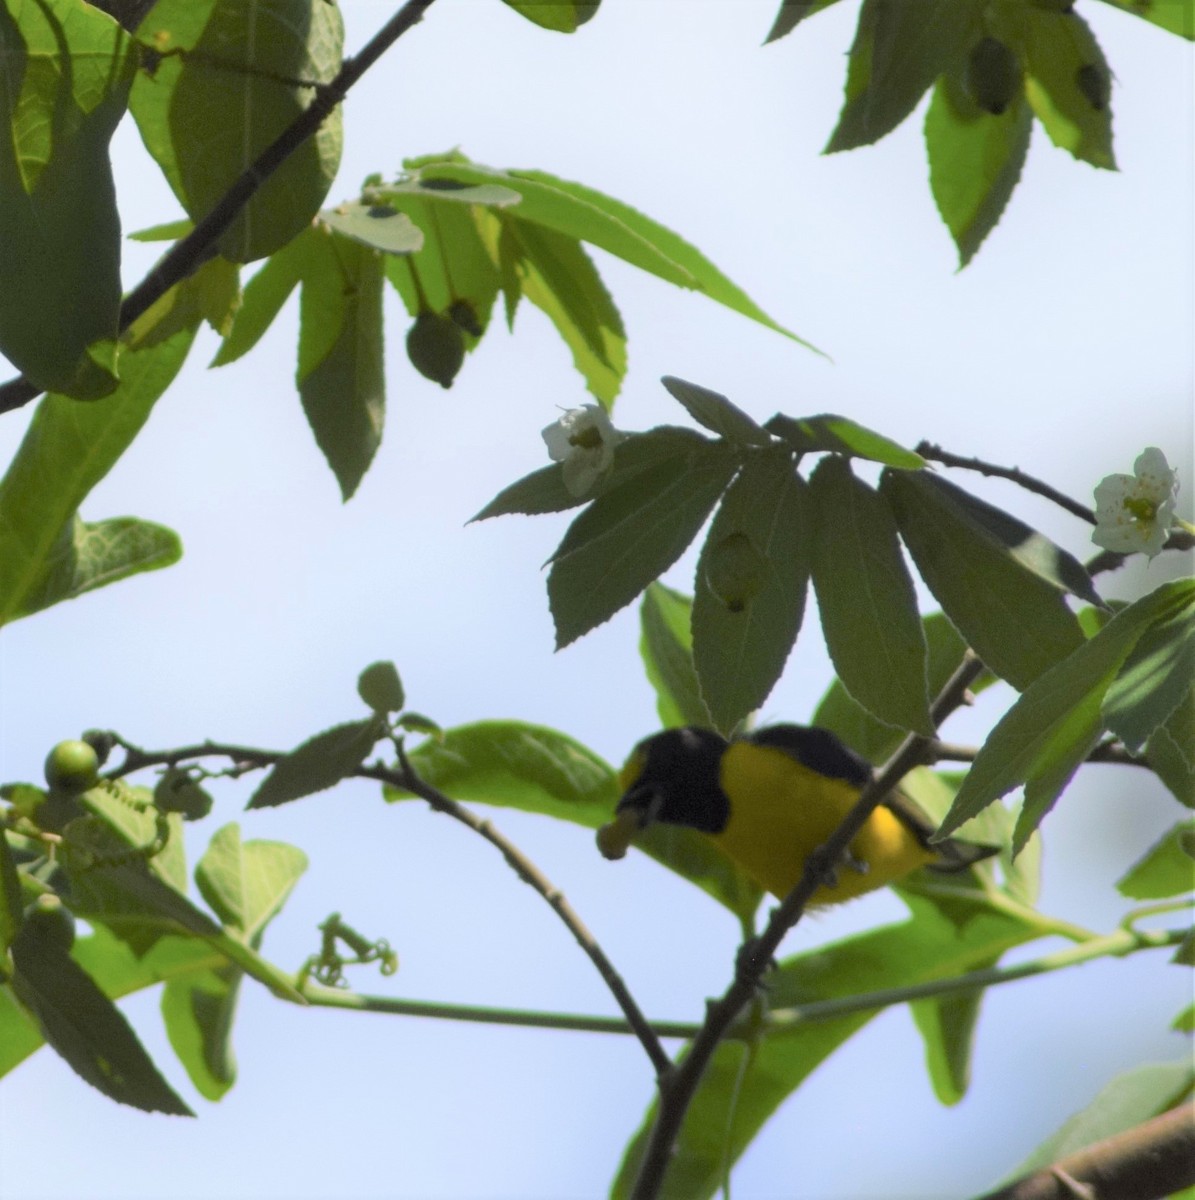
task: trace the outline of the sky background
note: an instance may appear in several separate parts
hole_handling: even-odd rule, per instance
[[[657,382],[670,373],[722,391],[754,417],[839,412],[911,446],[921,437],[1038,475],[1078,498],[1154,444],[1179,468],[1188,520],[1192,485],[1192,58],[1190,45],[1093,0],[1079,0],[1115,70],[1116,175],[1076,163],[1036,129],[1024,176],[1000,225],[964,273],[929,196],[919,112],[877,147],[821,158],[837,114],[857,4],[841,4],[763,49],[777,0],[612,0],[573,38],[537,30],[495,0],[442,0],[350,95],[344,159],[329,202],[354,196],[364,176],[455,145],[489,166],[538,168],[597,187],[660,220],[697,245],[771,315],[833,356],[833,364],[734,314],[595,253],[629,332],[630,370],[613,418],[625,430],[688,420]],[[496,325],[448,392],[420,378],[404,357],[405,315],[388,296],[387,428],[378,459],[347,506],[313,442],[294,392],[295,300],[246,360],[209,373],[217,340],[207,331],[136,443],[83,505],[89,521],[129,513],[176,528],[186,547],[182,562],[20,621],[0,634],[0,778],[38,780],[50,745],[98,725],[154,748],[213,738],[282,749],[363,712],[353,684],[361,667],[382,657],[399,664],[410,705],[446,725],[511,717],[561,728],[614,762],[659,722],[638,656],[634,608],[556,655],[541,570],[568,521],[565,516],[464,523],[503,486],[547,461],[539,429],[589,397],[546,317],[523,305],[512,338]],[[153,991],[121,1005],[199,1121],[150,1116],[108,1102],[44,1049],[0,1083],[2,1197],[595,1197],[603,1194],[653,1092],[649,1065],[633,1039],[492,1028],[289,1007],[247,983],[234,1036],[241,1078],[219,1105],[197,1097],[166,1043]],[[790,1098],[741,1161],[735,1197],[954,1197],[989,1186],[1121,1070],[1188,1052],[1166,1025],[1189,999],[1189,977],[1157,955],[1137,955],[994,990],[984,1000],[970,1094],[952,1110],[934,1101],[907,1009],[884,1012]],[[465,1003],[613,1014],[613,1001],[553,915],[481,839],[415,805],[383,806],[375,787],[349,785],[279,810],[244,814],[252,783],[219,787],[213,817],[190,832],[192,862],[221,823],[304,847],[312,865],[264,942],[267,956],[292,970],[317,946],[316,925],[332,911],[399,950],[398,976],[352,975],[358,990]],[[571,898],[651,1017],[693,1020],[729,980],[738,927],[717,904],[640,856],[607,864],[584,831],[498,810],[493,818]],[[1125,911],[1111,885],[1182,813],[1151,776],[1123,767],[1084,771],[1046,824],[1044,911],[1104,931]],[[115,138],[117,183],[127,231],[169,220],[180,211],[127,121]],[[762,718],[807,720],[831,675],[811,618]],[[1092,551],[1086,526],[1004,482],[953,476],[1083,556]],[[902,915],[900,902],[884,893],[805,922],[784,945],[789,954]],[[996,687],[946,728],[951,740],[979,740],[1013,695]],[[1133,597],[1181,570],[1160,560],[1108,578],[1106,594]],[[395,6],[345,0],[349,50],[360,46]],[[7,462],[29,419],[27,411],[0,419],[0,460]],[[139,280],[154,249],[128,244],[125,282]],[[666,579],[690,591],[691,554]]]

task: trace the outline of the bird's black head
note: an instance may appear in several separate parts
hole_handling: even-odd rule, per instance
[[[618,805],[618,813],[634,812],[641,828],[655,821],[692,827],[715,835],[725,829],[730,813],[729,802],[719,783],[721,758],[729,743],[714,731],[697,727],[668,729],[637,744],[619,777],[624,791]]]

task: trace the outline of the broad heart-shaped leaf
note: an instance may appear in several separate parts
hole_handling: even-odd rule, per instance
[[[676,561],[698,532],[738,467],[737,456],[718,443],[705,443],[682,456],[670,456],[601,495],[572,523],[554,557],[548,580],[549,601],[556,627],[557,648],[562,648],[610,618]]]
[[[385,732],[385,719],[374,715],[367,718],[333,727],[307,740],[293,751],[278,760],[251,798],[247,807],[251,809],[276,806],[331,788],[357,770]]]
[[[913,110],[925,92],[943,72],[964,59],[973,42],[978,40],[982,0],[925,0],[913,5],[900,0],[864,0],[849,61],[845,103],[836,128],[825,150],[830,153],[874,143],[897,127]]]
[[[929,711],[927,649],[913,584],[901,552],[896,525],[887,504],[867,485],[853,476],[847,459],[827,455],[810,478],[814,536],[812,570],[824,636],[839,679],[854,698],[883,723],[933,736],[934,730]]]
[[[1023,96],[1019,96],[998,116],[980,108],[964,87],[963,70],[953,69],[937,80],[925,120],[924,132],[929,162],[930,184],[937,208],[958,248],[960,269],[967,265],[1001,217],[1022,172],[1030,142],[1033,116]]]
[[[429,739],[409,754],[410,762],[421,779],[456,799],[489,804],[545,815],[595,829],[613,818],[619,792],[616,772],[596,754],[562,733],[543,727],[516,722],[489,721],[446,730],[440,738]],[[748,924],[762,894],[756,885],[704,835],[682,827],[656,824],[634,842],[637,848],[698,886],[737,915],[742,924]],[[392,801],[412,798],[409,794],[387,787],[384,796]]]
[[[1174,826],[1137,862],[1117,882],[1117,890],[1130,900],[1155,900],[1166,899],[1195,890],[1195,818],[1190,818]]]
[[[1103,706],[1104,721],[1130,751],[1137,751],[1170,716],[1189,693],[1195,680],[1195,600],[1193,596],[1192,603],[1169,619],[1157,623],[1140,638],[1118,676],[1109,688]]]
[[[1035,929],[1012,916],[980,907],[961,925],[921,899],[913,899],[914,919],[864,933],[785,960],[769,975],[768,1002],[773,1011],[792,1008],[793,1021],[762,1036],[750,1057],[740,1042],[724,1040],[713,1055],[685,1119],[660,1195],[665,1200],[704,1200],[718,1192],[729,1169],[787,1097],[807,1080],[819,1065],[874,1017],[879,1010],[813,1020],[801,1020],[801,1007],[887,989],[925,983],[987,963],[1005,951],[1039,936]],[[614,1200],[630,1196],[656,1110],[654,1102],[627,1150],[610,1192]]]
[[[712,523],[697,564],[693,606],[693,658],[703,698],[717,729],[727,735],[766,699],[782,671],[802,623],[812,547],[806,484],[796,473],[788,447],[753,452],[726,493]]]
[[[1151,736],[1147,745],[1147,757],[1150,764],[1163,782],[1179,801],[1190,808],[1195,808],[1195,684],[1168,719]]]
[[[317,442],[338,480],[345,501],[354,493],[380,445],[384,420],[385,395],[382,312],[383,270],[378,252],[344,237],[337,248],[342,304],[339,329],[328,353],[298,380],[302,405]],[[305,308],[314,286],[307,282],[303,294]],[[313,320],[306,311],[302,325],[309,328]]]
[[[162,991],[161,1008],[166,1032],[172,1047],[196,1089],[208,1101],[217,1101],[231,1088],[236,1078],[236,1064],[231,1043],[231,1031],[243,973],[238,967],[226,966],[188,974],[182,978],[168,981]]]
[[[1021,53],[1026,69],[1025,89],[1028,101],[1053,143],[1096,167],[1115,169],[1110,108],[1111,70],[1090,27],[1077,12],[1062,14],[1039,5],[1002,5],[1001,15],[1009,24],[1009,38]]]
[[[765,44],[775,41],[791,32],[802,20],[834,4],[838,0],[781,0],[781,8],[765,40]]]
[[[939,833],[945,837],[992,802],[1022,783],[1027,784],[1023,809],[1014,837],[1014,848],[1021,847],[1051,807],[1064,786],[1097,741],[1104,725],[1100,710],[1107,690],[1138,642],[1151,627],[1181,611],[1195,596],[1195,581],[1178,581],[1167,584],[1118,613],[1101,631],[1032,683],[996,726],[978,754]]]
[[[692,599],[656,581],[646,589],[640,609],[641,634],[640,650],[648,680],[657,694],[657,708],[663,729],[687,725],[712,726],[712,719],[702,697],[692,655]]]
[[[924,579],[948,616],[988,667],[1021,691],[1047,669],[1083,643],[1081,629],[1054,583],[1045,580],[1017,557],[1014,549],[993,534],[992,527],[976,518],[976,506],[959,502],[956,489],[935,479],[926,484],[927,474],[885,470],[880,490],[891,506],[904,542]]]
[[[423,234],[407,215],[387,205],[354,202],[341,204],[320,212],[319,219],[335,232],[377,250],[391,254],[407,254],[419,251],[424,243]]]
[[[85,404],[53,394],[42,400],[0,485],[0,626],[29,609],[29,600],[43,587],[53,559],[67,536],[73,539],[76,509],[91,489],[102,479],[139,432],[156,401],[179,370],[193,339],[193,330],[183,330],[156,347],[122,355],[122,380],[116,391],[102,400]]]
[[[1195,40],[1195,11],[1189,3],[1173,2],[1166,0],[1103,0],[1120,10],[1142,18],[1157,25],[1161,28],[1190,40]]]
[[[535,24],[543,28],[558,32],[571,33],[593,17],[601,0],[503,0],[507,5]]]
[[[764,424],[766,429],[784,440],[799,453],[830,452],[876,461],[892,467],[914,470],[926,466],[926,460],[883,436],[844,417],[827,414],[798,419],[776,414]]]
[[[34,925],[25,925],[11,948],[15,972],[10,984],[23,1005],[33,1014],[45,1039],[80,1077],[113,1100],[147,1111],[190,1116],[194,1114],[163,1079],[122,1014],[87,973],[59,942],[36,934]]]
[[[343,28],[338,5],[299,0],[159,0],[137,29],[137,38],[149,49],[132,89],[130,106],[144,141],[189,215],[197,221],[206,216],[240,175],[315,100],[314,83],[328,83],[340,69]],[[322,204],[340,160],[341,122],[339,108],[263,184],[220,240],[220,253],[234,262],[247,262],[271,254],[308,226]]]
[[[670,394],[681,403],[695,420],[721,437],[748,447],[764,447],[772,444],[773,438],[747,414],[719,393],[671,376],[664,376],[661,381]]]
[[[55,390],[85,400],[109,394],[116,385],[116,342],[121,298],[120,228],[108,151],[109,140],[124,111],[134,68],[133,44],[112,18],[75,0],[0,5],[0,125],[6,132],[0,147],[0,351],[40,389]]]

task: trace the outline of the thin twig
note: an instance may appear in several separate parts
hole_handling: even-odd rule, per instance
[[[313,135],[361,77],[402,35],[419,22],[433,0],[409,0],[369,41],[358,54],[344,60],[338,73],[327,85],[317,88],[311,104],[278,136],[232,184],[216,204],[188,235],[176,242],[123,301],[120,311],[118,329],[122,334],[169,289],[185,279],[214,254],[217,241],[232,224],[246,204],[288,157]],[[17,409],[39,396],[43,390],[22,375],[0,386],[0,414]]]
[[[1149,769],[1150,765],[1145,759],[1133,754],[1117,741],[1106,741],[1100,743],[1087,755],[1086,762],[1093,763],[1108,763],[1141,767]],[[932,762],[973,762],[979,753],[980,747],[969,745],[963,745],[934,740],[927,748],[926,752]]]

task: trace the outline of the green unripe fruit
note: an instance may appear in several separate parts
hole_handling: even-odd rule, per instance
[[[407,353],[412,364],[423,376],[447,389],[451,386],[463,363],[465,352],[464,333],[451,317],[428,311],[420,314],[408,332],[406,342]]]
[[[164,774],[154,789],[154,804],[161,812],[181,814],[184,820],[197,820],[207,816],[213,805],[212,797],[182,769],[170,768]]]
[[[448,315],[455,324],[466,333],[476,338],[480,338],[484,332],[474,307],[468,300],[458,299],[453,302],[448,310]]]
[[[1022,73],[1019,59],[1010,47],[992,37],[985,37],[972,48],[967,67],[967,88],[979,107],[993,115],[1001,115],[1019,94],[1022,84]]]
[[[56,895],[46,893],[40,896],[24,909],[24,927],[35,937],[69,951],[75,941],[75,921],[73,915]]]
[[[1080,67],[1076,74],[1076,86],[1095,111],[1103,111],[1108,105],[1110,98],[1110,77],[1106,69],[1096,64],[1088,64]]]
[[[99,778],[99,758],[94,748],[85,741],[74,739],[60,742],[52,749],[45,762],[45,777],[51,791],[74,795],[80,794],[95,786]]]
[[[748,535],[742,532],[735,532],[722,539],[712,548],[705,566],[705,580],[714,596],[732,613],[741,613],[764,586],[767,576],[767,561],[759,552]]]

